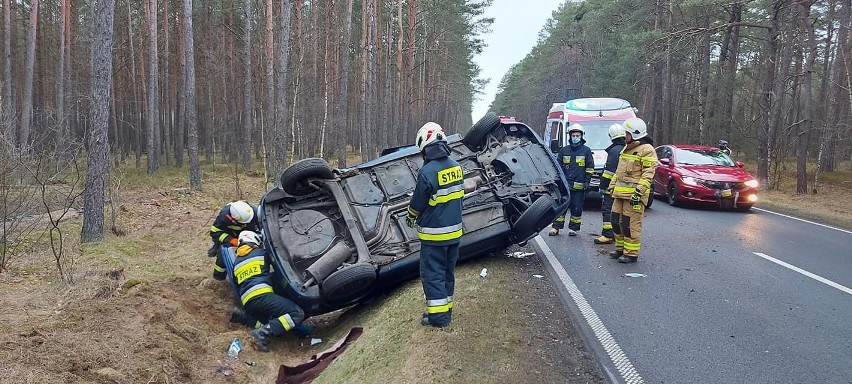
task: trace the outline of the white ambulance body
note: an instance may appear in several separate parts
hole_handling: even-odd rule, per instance
[[[552,152],[557,153],[561,148],[569,143],[568,127],[579,122],[584,128],[584,138],[588,147],[592,150],[595,163],[595,172],[591,180],[590,191],[587,191],[587,197],[599,198],[599,192],[600,176],[606,163],[607,155],[605,150],[611,143],[608,134],[609,127],[614,123],[623,123],[627,118],[636,117],[636,109],[625,100],[617,98],[579,98],[563,103],[553,103],[548,115],[543,137],[549,143]]]

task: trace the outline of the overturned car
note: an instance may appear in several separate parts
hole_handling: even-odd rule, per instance
[[[298,303],[308,315],[322,314],[356,303],[387,288],[418,275],[420,245],[416,230],[405,225],[406,210],[423,160],[416,145],[387,150],[378,158],[347,169],[332,169],[323,159],[311,158],[296,162],[282,173],[279,185],[266,193],[258,206],[265,245],[272,259],[276,291]],[[562,172],[539,136],[525,124],[490,113],[477,122],[463,138],[453,135],[448,138],[451,155],[464,170],[463,234],[460,245],[460,260],[468,259],[526,241],[552,222],[569,197]]]

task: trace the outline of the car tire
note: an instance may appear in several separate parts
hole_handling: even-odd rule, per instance
[[[329,275],[322,283],[320,287],[323,299],[332,302],[338,302],[353,298],[366,290],[376,281],[377,275],[374,265],[363,263],[359,264],[349,265]]]
[[[549,196],[541,196],[536,200],[521,214],[512,227],[512,234],[516,240],[526,240],[536,234],[542,229],[553,222],[556,217],[556,213],[554,208],[555,204],[553,199]]]
[[[646,206],[644,207],[647,209],[651,208],[652,205],[655,199],[654,195],[652,192],[648,197]]]
[[[680,202],[678,198],[679,194],[676,183],[674,181],[670,181],[668,185],[667,192],[667,197],[669,205],[674,206],[679,206]]]
[[[747,212],[751,209],[753,205],[751,204],[738,204],[736,208],[736,210],[740,211],[741,212]]]
[[[280,180],[282,189],[290,195],[298,196],[305,195],[315,190],[307,184],[312,179],[316,178],[325,179],[331,179],[334,177],[331,167],[324,159],[318,158],[307,158],[299,161],[287,168],[281,175]]]
[[[479,150],[485,143],[485,139],[489,133],[501,125],[499,115],[493,112],[489,112],[472,126],[472,127],[465,135],[462,141],[470,150]]]

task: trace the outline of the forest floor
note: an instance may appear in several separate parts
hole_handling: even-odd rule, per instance
[[[280,365],[302,364],[356,327],[363,327],[364,333],[315,382],[474,382],[491,383],[544,382],[599,383],[605,381],[550,281],[533,275],[546,275],[538,255],[516,260],[500,252],[458,266],[454,324],[445,332],[419,326],[423,292],[415,279],[375,301],[307,320],[316,327],[314,337],[324,340],[319,346],[290,335],[272,341],[270,353],[261,353],[252,348],[247,328],[229,322],[233,296],[228,284],[210,279],[212,260],[205,255],[209,244],[208,229],[222,204],[240,198],[257,202],[266,188],[261,175],[242,175],[235,181],[233,167],[205,166],[203,192],[186,192],[186,171],[165,167],[156,178],[146,177],[143,170],[124,169],[118,201],[120,236],[109,234],[100,244],[77,244],[82,219],[74,217],[62,224],[68,259],[73,261],[73,284],[60,278],[45,238],[37,239],[29,250],[10,259],[8,270],[0,273],[0,374],[2,383],[170,383],[181,382],[274,383]],[[782,191],[763,192],[760,206],[852,229],[852,206],[835,197],[852,194],[852,173],[825,174],[823,189],[831,193],[801,197]],[[245,343],[236,363],[225,362],[225,351],[234,337]],[[487,278],[478,276],[482,267],[489,269]],[[533,251],[516,247],[507,251]]]

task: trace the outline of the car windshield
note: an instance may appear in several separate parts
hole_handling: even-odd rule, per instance
[[[676,149],[676,163],[683,165],[708,165],[729,166],[731,167],[736,166],[735,162],[727,155],[719,151],[712,150],[690,149]]]
[[[612,121],[584,121],[579,123],[584,127],[584,139],[587,143],[585,145],[594,150],[603,149],[607,148],[611,143],[608,134],[609,127],[616,122]]]

